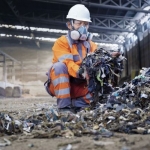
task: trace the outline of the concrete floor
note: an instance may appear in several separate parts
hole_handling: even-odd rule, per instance
[[[150,136],[148,135],[138,135],[140,134],[131,135],[118,133],[114,133],[114,136],[113,136],[109,138],[101,138],[97,141],[94,140],[94,135],[88,135],[80,137],[66,138],[61,137],[48,139],[47,138],[41,139],[33,139],[28,137],[24,135],[18,135],[4,136],[0,137],[0,142],[2,141],[4,137],[10,140],[11,140],[12,144],[9,146],[4,147],[0,147],[0,150],[30,150],[28,149],[37,150],[62,150],[60,146],[58,145],[63,144],[65,148],[69,144],[73,145],[72,146],[72,150],[97,150],[95,149],[104,150],[149,150],[150,148]],[[29,97],[27,98],[4,98],[0,99],[0,112],[10,112],[12,115],[17,113],[20,114],[26,113],[30,110],[34,111],[36,105],[46,105],[48,106],[56,103],[56,99],[51,97]],[[30,145],[34,145],[31,148]],[[73,143],[75,144],[70,144]]]

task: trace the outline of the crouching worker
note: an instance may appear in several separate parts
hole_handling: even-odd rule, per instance
[[[88,31],[90,21],[91,22],[89,10],[83,5],[82,4],[79,4],[72,6],[68,13],[67,17],[66,17],[68,20],[66,24],[68,28],[68,34],[61,37],[57,39],[52,48],[53,52],[53,64],[50,69],[48,73],[49,80],[45,84],[46,89],[49,94],[56,97],[57,99],[57,106],[60,111],[76,110],[80,110],[81,108],[88,107],[89,105],[93,100],[91,95],[88,90],[86,81],[83,76],[83,71],[79,69],[80,66],[83,60],[87,53],[95,51],[97,49],[97,45],[91,41],[91,35]]]

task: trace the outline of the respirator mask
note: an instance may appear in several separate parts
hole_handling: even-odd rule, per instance
[[[76,31],[76,29],[74,29],[73,25],[73,21],[71,21],[71,25],[73,30],[70,31],[70,37],[74,40],[83,40],[81,41],[91,40],[93,36],[91,35],[93,34],[89,33],[87,27],[83,25],[84,26],[79,27]]]

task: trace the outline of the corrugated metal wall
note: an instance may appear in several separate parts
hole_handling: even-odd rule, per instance
[[[141,66],[144,67],[150,67],[150,34],[147,33],[147,31],[144,35],[144,39],[140,42],[141,44]]]
[[[132,79],[139,74],[140,69],[143,67],[150,67],[150,34],[148,31],[144,32],[143,36],[143,40],[139,41],[138,39],[134,45],[132,45],[132,49],[131,47],[129,51],[125,50],[126,53],[125,54],[128,60],[127,60],[122,78],[123,80],[123,78],[127,79],[127,78],[131,80]]]

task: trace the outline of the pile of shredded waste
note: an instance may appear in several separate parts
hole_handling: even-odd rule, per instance
[[[70,138],[75,136],[79,136],[79,137],[86,134],[99,135],[106,137],[109,137],[113,135],[113,133],[107,130],[102,126],[99,126],[95,121],[95,124],[93,124],[93,112],[91,111],[82,111],[77,114],[71,113],[69,112],[61,113],[57,111],[57,107],[56,109],[55,106],[47,107],[45,106],[38,108],[38,111],[30,113],[30,116],[27,111],[26,115],[22,115],[23,118],[20,117],[18,120],[13,119],[9,114],[4,113],[0,113],[0,132],[9,135],[22,133],[31,137],[36,138],[50,138],[60,136]],[[32,134],[27,134],[30,133]]]
[[[134,133],[149,134],[150,132],[150,68],[143,68],[143,70],[141,70],[141,75],[140,75],[136,77],[132,80],[129,83],[125,82],[122,87],[121,87],[116,91],[109,95],[108,98],[107,102],[103,108],[103,116],[110,116],[113,118],[107,120],[108,121],[106,127],[108,129],[114,131],[129,133]],[[107,110],[107,115],[106,115],[106,112]]]
[[[107,95],[107,101],[101,104],[99,100],[93,109],[85,109],[75,114],[70,112],[59,112],[55,105],[49,106],[46,105],[40,106],[37,105],[36,111],[27,111],[22,114],[16,119],[12,117],[9,113],[3,112],[0,113],[0,131],[1,135],[7,134],[9,135],[22,133],[33,138],[46,138],[61,137],[65,137],[69,138],[74,136],[91,135],[106,137],[112,136],[114,132],[128,133],[149,134],[150,132],[150,103],[149,105],[150,97],[150,68],[143,68],[140,75],[136,77],[128,83],[126,82],[120,87],[116,90],[111,90],[111,93]],[[109,54],[103,51],[96,52],[97,56],[101,52],[100,66],[98,66],[93,62],[97,60],[90,62],[93,66],[89,65],[87,72],[89,72],[89,88],[91,88],[90,82],[94,82],[93,86],[97,88],[98,81],[101,85],[98,92],[98,96],[100,96],[100,100],[102,100],[102,96],[106,90],[106,86],[108,88],[108,80],[112,73],[114,69],[116,69],[122,59],[118,57],[116,60],[117,64],[113,65],[112,61],[114,61]],[[91,55],[88,56],[92,58],[96,54]],[[94,77],[93,81],[90,81],[92,76]],[[93,72],[94,68],[96,74],[95,76]],[[85,66],[88,65],[84,62]],[[108,58],[107,63],[105,62]],[[95,65],[96,67],[92,67]]]
[[[123,60],[126,59],[120,52],[113,52],[114,56],[109,52],[105,50],[102,48],[99,49],[92,53],[88,53],[87,55],[82,62],[81,67],[83,70],[84,68],[85,75],[87,82],[88,86],[88,90],[92,93],[94,101],[93,104],[96,104],[99,100],[100,96],[101,98],[101,103],[104,96],[104,95],[109,94],[113,91],[112,84],[113,83],[117,82],[118,79],[123,70]],[[115,78],[116,77],[118,78]]]

